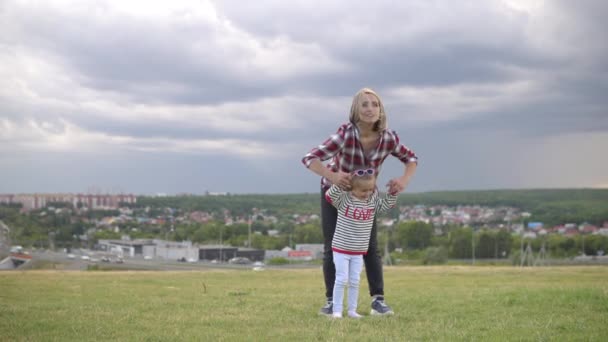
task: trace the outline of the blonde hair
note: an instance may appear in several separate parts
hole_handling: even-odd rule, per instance
[[[368,94],[374,95],[378,101],[380,111],[379,120],[374,124],[373,131],[380,131],[385,129],[387,124],[386,115],[384,108],[383,103],[381,99],[376,92],[369,88],[363,88],[357,92],[353,98],[349,117],[349,121],[355,125],[359,122],[360,118],[359,108],[359,104],[363,95]]]
[[[376,178],[376,174],[372,175],[366,174],[367,175],[359,176],[353,176],[351,180],[351,186],[352,188],[359,187],[368,182],[374,182],[375,184]]]

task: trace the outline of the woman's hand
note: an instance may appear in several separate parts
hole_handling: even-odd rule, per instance
[[[331,174],[331,178],[330,176],[329,179],[331,182],[339,187],[344,190],[350,190],[351,186],[351,175],[352,174],[339,171]]]
[[[416,171],[417,167],[417,162],[408,162],[405,166],[405,171],[402,177],[392,179],[387,183],[388,191],[391,194],[396,195],[405,190],[411,178]]]

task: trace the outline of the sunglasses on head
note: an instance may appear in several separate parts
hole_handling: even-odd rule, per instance
[[[360,176],[373,175],[375,174],[375,170],[371,168],[369,169],[363,169],[355,170],[353,173],[354,176]]]

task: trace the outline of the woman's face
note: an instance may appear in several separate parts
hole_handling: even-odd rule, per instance
[[[373,124],[377,122],[380,117],[380,104],[378,99],[374,95],[370,94],[363,94],[359,102],[359,122],[369,124]]]

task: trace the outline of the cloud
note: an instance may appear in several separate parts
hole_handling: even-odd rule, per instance
[[[608,42],[601,33],[608,31],[608,25],[602,16],[608,9],[606,1],[501,0],[476,2],[430,1],[327,2],[259,0],[253,3],[232,0],[155,2],[102,0],[93,2],[49,0],[41,3],[8,0],[0,3],[0,160],[11,165],[13,178],[29,167],[65,169],[68,161],[88,161],[96,156],[111,157],[114,164],[127,163],[141,174],[161,160],[170,159],[172,165],[204,171],[207,164],[223,168],[214,184],[237,191],[231,169],[251,169],[252,184],[263,190],[307,189],[318,184],[316,177],[292,180],[308,173],[299,163],[300,156],[334,132],[347,118],[353,94],[364,86],[375,88],[384,99],[389,124],[421,155],[421,169],[413,189],[508,186],[543,184],[559,185],[559,171],[546,171],[552,176],[539,176],[542,165],[518,175],[496,169],[503,161],[525,156],[530,161],[553,152],[563,140],[576,147],[582,162],[601,150],[585,141],[603,144],[608,127]],[[590,186],[604,182],[596,173],[576,172],[577,165],[565,165],[571,184]],[[453,169],[461,159],[459,153],[467,153],[474,170]],[[604,170],[606,162],[597,161],[593,169]],[[178,187],[183,191],[188,185],[187,176]],[[148,184],[144,177],[137,179],[142,189]],[[386,169],[399,174],[401,165]],[[239,186],[254,190],[244,181]]]
[[[64,65],[65,71],[77,77],[79,83],[92,88],[125,93],[139,102],[184,100],[197,103],[220,102],[224,100],[259,95],[262,88],[275,94],[281,94],[280,85],[284,80],[296,77],[304,77],[346,67],[329,56],[315,44],[295,41],[286,36],[260,37],[239,29],[216,11],[212,2],[179,1],[162,8],[151,7],[141,11],[132,10],[143,5],[139,2],[100,1],[92,5],[75,2],[51,2],[32,7],[20,3],[9,6],[4,17],[8,22],[6,36],[25,36],[30,39],[21,43],[29,53],[38,54],[40,58],[54,58]],[[28,18],[36,18],[36,22],[29,22]]]
[[[259,158],[272,159],[281,154],[282,150],[288,149],[291,145],[273,146],[259,141],[243,139],[184,139],[157,137],[141,138],[113,135],[97,132],[88,131],[63,120],[55,122],[46,121],[42,122],[30,121],[20,124],[5,119],[0,121],[0,141],[3,141],[3,146],[0,150],[6,153],[14,153],[18,151],[57,152],[95,153],[100,155],[133,151],[153,153],[168,153],[218,155],[231,155],[237,158]]]

